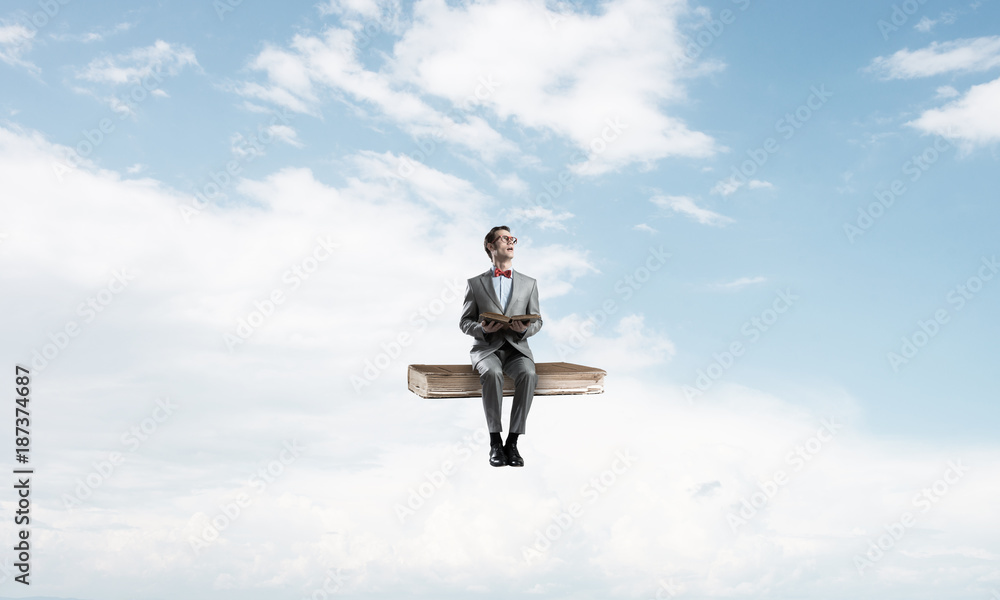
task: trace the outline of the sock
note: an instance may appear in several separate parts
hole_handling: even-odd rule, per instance
[[[515,446],[517,441],[517,437],[521,434],[514,433],[510,433],[508,436],[506,443],[507,446]]]
[[[503,443],[500,432],[490,432],[490,441],[491,445],[499,445]]]

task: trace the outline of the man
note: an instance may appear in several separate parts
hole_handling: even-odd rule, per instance
[[[463,332],[475,338],[470,355],[472,363],[479,373],[482,386],[483,405],[491,439],[490,462],[492,466],[523,466],[524,462],[517,449],[517,437],[524,433],[526,420],[532,401],[537,381],[533,356],[526,339],[539,331],[542,325],[542,320],[512,322],[509,326],[496,322],[479,321],[480,312],[495,312],[510,316],[526,314],[540,314],[537,288],[535,279],[514,271],[511,265],[517,241],[505,225],[491,228],[484,240],[484,248],[493,263],[489,271],[468,280],[460,326]],[[516,382],[510,421],[510,432],[505,443],[501,439],[501,413],[504,372]]]

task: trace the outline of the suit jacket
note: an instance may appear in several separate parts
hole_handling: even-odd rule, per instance
[[[484,312],[494,312],[512,316],[524,314],[540,314],[536,280],[513,270],[511,293],[506,312],[502,310],[492,282],[493,268],[482,274],[467,280],[467,287],[460,324],[461,331],[474,337],[470,358],[473,366],[481,360],[501,347],[505,339],[518,350],[533,361],[533,356],[526,340],[542,328],[542,319],[530,322],[526,331],[521,335],[506,327],[494,333],[485,333],[479,321],[479,313]]]

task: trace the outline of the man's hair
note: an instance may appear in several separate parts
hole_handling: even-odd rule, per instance
[[[497,226],[493,227],[485,237],[484,242],[484,248],[487,254],[492,261],[493,257],[488,245],[495,241],[496,232],[501,230],[505,230],[510,233],[509,227],[505,226]]]

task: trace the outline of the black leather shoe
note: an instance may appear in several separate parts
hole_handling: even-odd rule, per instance
[[[508,464],[507,457],[501,444],[491,444],[489,462],[491,466],[498,467],[504,466]]]
[[[504,446],[504,451],[507,458],[507,466],[524,467],[524,462],[517,449],[516,444],[512,445]]]

